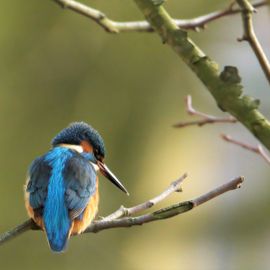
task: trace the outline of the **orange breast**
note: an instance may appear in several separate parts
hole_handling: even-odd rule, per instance
[[[95,194],[91,197],[87,206],[84,211],[83,216],[81,220],[77,219],[73,220],[72,225],[70,231],[70,235],[73,235],[82,233],[91,223],[95,217],[97,213],[98,209],[99,198],[98,185],[98,176],[96,179],[96,190]]]
[[[36,224],[43,230],[44,230],[44,226],[43,221],[41,216],[39,216],[35,215],[33,208],[30,206],[29,199],[29,194],[26,190],[27,185],[29,181],[29,179],[28,178],[24,187],[24,190],[25,206],[29,217],[33,219]]]

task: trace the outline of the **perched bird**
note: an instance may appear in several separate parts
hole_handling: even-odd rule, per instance
[[[90,224],[97,213],[99,200],[97,171],[99,171],[114,184],[123,191],[128,194],[127,190],[103,162],[105,155],[105,148],[103,140],[99,133],[89,125],[83,122],[76,122],[71,124],[60,132],[52,141],[52,149],[42,156],[34,160],[31,165],[29,170],[29,174],[25,188],[25,203],[28,214],[39,227],[45,231],[50,247],[53,251],[58,252],[64,251],[67,245],[68,240],[71,235],[82,233]]]

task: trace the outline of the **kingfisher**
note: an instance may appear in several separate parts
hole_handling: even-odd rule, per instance
[[[25,187],[25,204],[27,212],[30,217],[45,233],[51,250],[55,252],[61,252],[65,250],[70,236],[82,233],[91,223],[97,214],[99,201],[98,182],[97,171],[101,173],[117,187],[128,195],[127,189],[123,185],[104,163],[105,151],[105,147],[104,142],[100,134],[91,126],[83,122],[76,122],[71,124],[56,135],[51,142],[52,147],[48,152],[34,160],[30,166]]]

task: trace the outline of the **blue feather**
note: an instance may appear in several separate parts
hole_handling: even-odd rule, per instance
[[[65,204],[65,185],[63,175],[63,171],[65,167],[66,162],[72,157],[72,152],[68,149],[60,147],[54,147],[45,157],[45,159],[52,168],[48,187],[47,196],[45,203],[44,208],[43,218],[47,236],[50,246],[53,251],[60,252],[65,249],[66,245],[71,224],[71,220],[70,220],[67,206]]]

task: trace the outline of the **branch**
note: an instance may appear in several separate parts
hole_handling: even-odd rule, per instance
[[[257,10],[250,4],[248,0],[237,0],[238,5],[241,7],[244,32],[243,37],[237,40],[241,41],[245,40],[249,43],[255,54],[266,77],[269,83],[270,83],[270,65],[268,60],[263,50],[263,49],[256,36],[253,25],[252,18],[253,13]]]
[[[270,157],[268,155],[259,143],[257,146],[253,146],[240,141],[234,139],[229,136],[230,135],[221,134],[221,138],[226,141],[232,143],[250,151],[251,151],[259,155],[269,164],[270,164]]]
[[[213,190],[192,200],[194,206],[198,206],[216,197],[221,195],[226,192],[240,188],[244,180],[244,178],[245,177],[241,176],[230,181],[225,184],[220,186]]]
[[[232,116],[226,117],[217,117],[203,113],[203,112],[196,111],[192,106],[192,98],[189,94],[185,99],[186,111],[189,115],[194,116],[198,116],[202,119],[199,120],[182,122],[177,123],[172,126],[176,128],[181,128],[194,125],[201,126],[206,125],[204,124],[223,123],[235,123],[238,121],[233,117]]]
[[[156,197],[142,204],[129,208],[124,208],[129,210],[122,212],[118,210],[106,218],[95,221],[89,226],[85,232],[86,233],[94,232],[95,233],[106,229],[126,227],[129,227],[164,219],[170,218],[188,211],[226,192],[239,188],[241,184],[244,180],[243,177],[238,177],[215,189],[192,200],[181,202],[159,210],[139,216],[133,217],[126,217],[118,218],[128,214],[133,214],[145,210],[162,201],[175,191],[179,191],[180,185],[187,175],[185,173],[182,177],[172,183],[166,190]],[[30,219],[11,230],[0,235],[0,245],[1,245],[21,234],[30,230],[40,230],[31,219]]]
[[[218,64],[205,55],[201,49],[189,38],[187,32],[179,28],[174,21],[163,7],[154,5],[152,0],[134,0],[138,7],[155,30],[162,40],[162,42],[166,43],[175,51],[197,76],[206,87],[215,99],[218,106],[221,110],[229,112],[233,116],[241,123],[270,150],[270,123],[258,109],[260,101],[248,96],[243,95],[243,88],[237,68],[232,66],[226,66],[222,72],[219,71]]]
[[[139,216],[135,217],[125,217],[120,219],[100,221],[96,221],[91,224],[84,233],[94,232],[98,232],[102,230],[113,228],[128,227],[139,225],[143,225],[143,224],[155,221],[159,221],[159,220],[171,218],[177,215],[182,214],[193,209],[194,208],[216,197],[221,195],[226,192],[239,188],[244,180],[244,177],[238,177],[219,187],[215,189],[211,190],[211,191],[192,200],[181,202],[165,208],[163,208],[152,213]]]
[[[135,207],[126,208],[122,206],[116,211],[103,219],[103,221],[115,219],[125,216],[130,216],[142,211],[150,208],[162,201],[168,197],[174,192],[177,192],[182,191],[181,186],[182,182],[184,181],[187,176],[187,172],[185,174],[175,181],[172,182],[168,188],[159,195],[141,204],[134,206]]]
[[[110,33],[129,32],[153,32],[153,29],[147,21],[140,21],[120,22],[114,21],[109,18],[101,11],[85,5],[74,0],[52,0],[55,2],[61,6],[61,7],[69,9],[92,20],[102,27],[105,30]],[[182,28],[185,29],[197,30],[205,28],[206,24],[223,17],[241,12],[240,8],[236,8],[232,5],[229,5],[228,7],[222,10],[213,12],[199,17],[187,20],[183,20],[177,19],[174,20],[177,25]],[[259,8],[268,4],[266,0],[254,3],[254,6]]]
[[[0,235],[0,245],[1,245],[6,242],[16,237],[17,236],[21,235],[21,234],[30,230],[35,230],[38,228],[32,219],[30,219],[24,222],[12,229]]]

